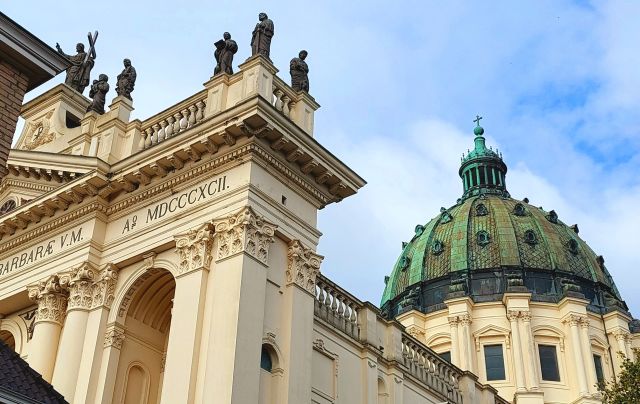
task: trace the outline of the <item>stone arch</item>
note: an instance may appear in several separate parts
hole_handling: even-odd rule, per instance
[[[2,319],[0,322],[0,339],[7,343],[5,337],[13,340],[13,348],[17,353],[21,355],[24,342],[23,339],[23,334],[21,329],[17,322],[13,320],[9,319]]]
[[[113,318],[124,335],[124,340],[121,345],[115,383],[115,402],[128,402],[124,399],[132,395],[136,404],[139,397],[142,403],[152,403],[157,402],[162,393],[165,360],[166,356],[171,322],[171,312],[176,284],[174,274],[168,269],[166,261],[147,262],[134,270],[123,283],[114,301],[113,309],[109,318]],[[130,378],[143,380],[148,385],[144,391],[128,385]]]
[[[260,393],[259,404],[275,403],[279,402],[280,391],[282,384],[282,378],[284,374],[282,354],[275,341],[274,335],[269,333],[263,339],[261,354],[260,384],[259,389]],[[270,364],[270,369],[266,369],[263,362],[265,354],[269,356]]]
[[[112,307],[113,308],[109,314],[108,323],[114,323],[122,324],[124,320],[124,316],[128,309],[131,302],[131,297],[147,279],[160,271],[165,270],[172,274],[175,279],[177,271],[177,266],[171,261],[164,259],[155,259],[151,258],[150,261],[140,264],[124,281],[118,291],[115,295]]]

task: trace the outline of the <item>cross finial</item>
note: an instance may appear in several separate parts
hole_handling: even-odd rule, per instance
[[[476,119],[472,122],[474,122],[478,125],[476,126],[480,126],[479,124],[481,119],[484,119],[481,116],[477,115],[476,114]]]

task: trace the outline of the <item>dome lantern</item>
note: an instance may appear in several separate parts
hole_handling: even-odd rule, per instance
[[[463,156],[459,174],[463,183],[463,194],[462,199],[485,193],[508,196],[508,193],[506,189],[505,178],[507,167],[498,151],[486,147],[484,135],[484,129],[478,124],[482,118],[478,114],[475,120],[476,126],[474,130],[475,137],[474,141],[475,145],[474,149]]]

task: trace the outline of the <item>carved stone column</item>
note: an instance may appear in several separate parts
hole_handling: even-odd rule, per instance
[[[451,346],[450,351],[452,364],[461,367],[459,355],[458,336],[458,326],[459,320],[457,316],[449,316],[448,321],[450,326],[451,342]]]
[[[120,353],[125,339],[125,330],[120,324],[114,323],[107,325],[105,330],[101,337],[99,346],[95,350],[101,352],[101,357],[100,376],[97,381],[96,395],[95,404],[111,404],[113,401],[113,396],[119,362]]]
[[[584,357],[582,353],[580,336],[578,328],[583,316],[575,315],[571,315],[564,321],[569,324],[571,336],[571,344],[573,348],[573,354],[575,362],[575,367],[578,379],[579,396],[583,396],[588,394],[588,390],[585,369]]]
[[[67,295],[66,290],[61,284],[57,275],[52,275],[49,278],[34,285],[28,287],[29,298],[37,303],[38,307],[32,339],[30,343],[30,353],[28,359],[30,366],[41,374],[46,381],[51,382],[60,337],[60,333],[66,312],[67,302]]]
[[[299,240],[293,240],[288,243],[286,278],[286,285],[284,289],[283,308],[283,335],[282,339],[284,362],[289,364],[284,374],[284,392],[285,396],[282,401],[288,403],[306,403],[311,402],[312,379],[308,367],[312,359],[312,345],[308,343],[313,339],[313,315],[316,286],[316,278],[320,271],[320,265],[323,258],[312,250],[303,246]],[[377,384],[377,375],[374,380]]]
[[[593,356],[589,334],[589,320],[586,316],[580,319],[581,343],[583,359],[585,366],[585,370],[587,381],[588,390],[591,395],[597,392],[597,386],[596,388],[597,380],[595,370],[595,366],[593,360]]]
[[[164,376],[169,382],[163,384],[161,403],[167,404],[180,402],[188,404],[194,402],[196,391],[196,384],[200,353],[200,343],[209,271],[212,259],[213,238],[210,229],[210,224],[205,224],[186,233],[174,236],[176,244],[176,251],[179,261],[172,312],[180,314],[172,316],[166,354],[166,364],[164,368]]]
[[[522,355],[520,334],[518,324],[518,320],[520,312],[516,310],[509,310],[507,313],[507,317],[510,323],[514,349],[511,350],[514,359],[516,382],[516,391],[526,391],[525,382],[524,360]]]
[[[118,274],[118,270],[113,264],[109,263],[96,272],[92,289],[91,309],[88,313],[84,345],[76,386],[74,401],[78,403],[91,402],[94,398],[97,392],[103,355],[103,348],[108,316],[113,301]]]
[[[69,293],[66,318],[62,332],[53,376],[52,383],[68,402],[73,402],[81,360],[88,316],[88,312],[92,305],[93,289],[93,284],[97,271],[92,264],[85,262],[78,267],[60,275],[61,283],[67,285]]]
[[[539,388],[537,373],[535,368],[534,345],[533,337],[530,324],[531,318],[531,313],[528,311],[522,311],[520,314],[520,320],[521,330],[520,334],[522,338],[522,342],[524,345],[523,349],[526,350],[527,356],[524,360],[526,364],[527,382],[527,388],[534,390],[538,390]]]
[[[249,403],[259,402],[258,391],[260,372],[259,361],[263,335],[264,313],[270,247],[273,242],[277,226],[256,213],[251,207],[247,206],[236,213],[214,221],[215,235],[214,245],[215,253],[214,273],[215,281],[210,283],[210,289],[207,293],[211,298],[211,315],[206,353],[207,359],[205,375],[203,380],[208,380],[203,387],[202,402]],[[170,365],[168,357],[167,366],[167,375]],[[222,367],[227,372],[219,372]]]
[[[611,331],[611,333],[616,342],[612,347],[613,362],[616,366],[616,376],[621,370],[623,361],[621,357],[620,359],[619,353],[622,353],[623,355],[628,357],[628,353],[626,348],[626,341],[630,333],[626,330],[619,328]]]

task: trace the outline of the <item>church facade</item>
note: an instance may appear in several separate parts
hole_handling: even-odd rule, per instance
[[[106,113],[86,112],[90,101],[63,83],[22,106],[25,127],[10,155],[0,190],[0,337],[72,403],[467,403],[505,403],[496,390],[443,359],[373,305],[362,302],[319,273],[322,259],[315,251],[320,237],[316,219],[320,208],[355,194],[366,182],[313,138],[314,113],[319,106],[306,92],[295,92],[276,75],[276,67],[261,54],[241,64],[237,73],[215,75],[202,91],[143,121],[129,119],[134,104],[126,97],[115,97]]]

